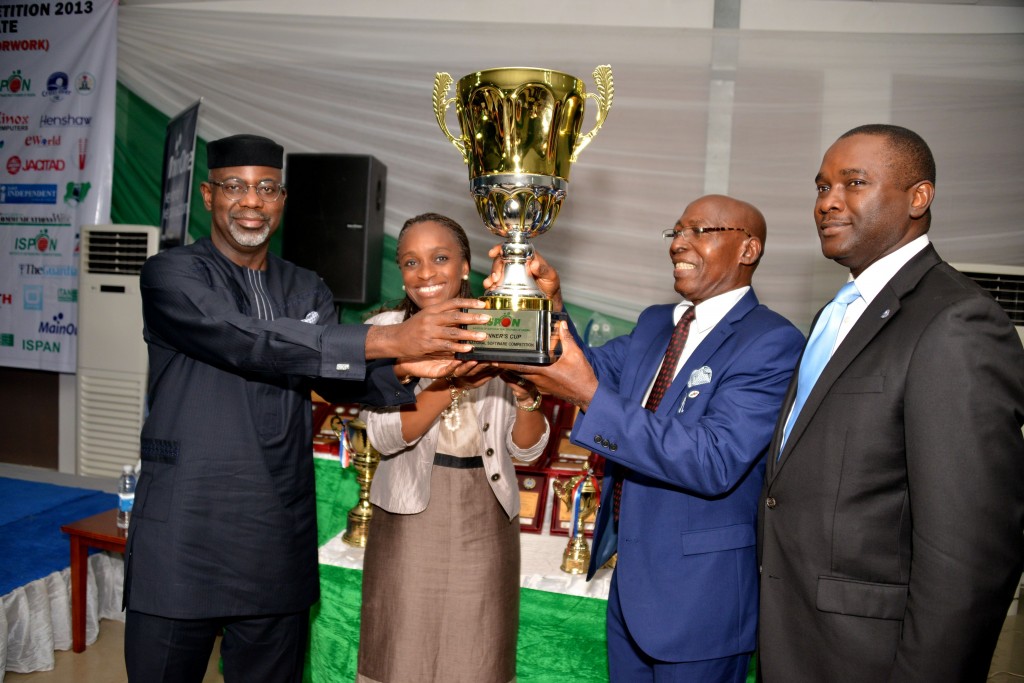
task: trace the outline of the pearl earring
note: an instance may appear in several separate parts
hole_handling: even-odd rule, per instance
[[[406,288],[404,284],[401,287],[402,291],[406,291]]]
[[[469,280],[469,276],[470,275],[466,274],[462,276],[462,280],[467,281]]]

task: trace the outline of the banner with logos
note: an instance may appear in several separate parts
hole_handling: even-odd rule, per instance
[[[202,98],[172,119],[167,125],[164,148],[161,225],[161,249],[186,244],[187,238],[196,135],[199,111]]]
[[[79,237],[80,225],[109,223],[115,119],[117,23],[118,0],[79,0],[62,2],[2,2],[0,10],[0,132],[0,365],[65,372],[76,371]]]

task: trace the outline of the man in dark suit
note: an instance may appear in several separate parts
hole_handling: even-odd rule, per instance
[[[852,278],[845,313],[820,312],[787,396],[772,443],[760,511],[761,613],[758,660],[766,683],[898,681],[985,681],[997,638],[1021,574],[1024,520],[1024,353],[1017,333],[995,300],[940,259],[927,237],[935,188],[935,163],[927,144],[914,132],[892,125],[868,125],[848,131],[827,150],[818,173],[814,218],[824,255],[849,269]],[[838,332],[829,338],[827,320],[835,318]]]
[[[748,203],[712,194],[691,203],[673,228],[666,230],[675,288],[685,301],[647,308],[632,333],[597,348],[583,350],[564,333],[562,358],[548,368],[515,367],[542,388],[582,407],[572,432],[572,441],[607,458],[589,577],[618,550],[608,603],[607,626],[609,671],[612,682],[669,681],[744,682],[755,641],[757,614],[757,572],[755,552],[756,505],[763,479],[763,456],[804,337],[788,321],[759,303],[749,284],[764,249],[766,230],[763,215]],[[560,303],[556,273],[540,257],[531,267],[542,289]]]
[[[335,316],[332,293],[317,275],[268,253],[269,239],[279,226],[285,201],[282,147],[264,137],[241,134],[207,144],[210,176],[200,187],[212,220],[211,238],[160,253],[147,261],[140,277],[150,368],[148,414],[141,436],[142,466],[126,549],[124,601],[126,607],[125,654],[129,680],[135,683],[202,681],[216,636],[223,630],[222,653],[225,681],[245,683],[299,682],[302,678],[310,607],[319,597],[310,389],[332,400],[394,405],[413,401],[411,373],[444,375],[448,362],[370,362],[366,359],[446,357],[473,348],[466,342],[480,339],[456,326],[487,321],[487,316],[457,311],[461,307],[478,307],[476,300],[458,299],[424,310],[401,324],[386,327],[328,324]],[[360,255],[336,254],[342,260]]]

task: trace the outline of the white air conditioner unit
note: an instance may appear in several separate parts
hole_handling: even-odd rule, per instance
[[[86,225],[81,230],[77,371],[77,471],[80,475],[113,478],[119,475],[123,465],[138,462],[140,433],[144,417],[148,364],[147,349],[143,337],[143,322],[139,278],[144,261],[159,250],[160,229],[152,226],[122,225]]]
[[[992,295],[1008,315],[1024,344],[1024,267],[977,264],[951,264],[954,268],[973,280],[980,286]]]

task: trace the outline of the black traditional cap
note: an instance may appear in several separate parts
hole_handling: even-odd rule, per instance
[[[269,138],[248,134],[239,134],[208,142],[206,147],[207,153],[208,169],[244,166],[261,166],[277,168],[283,168],[283,147]]]

